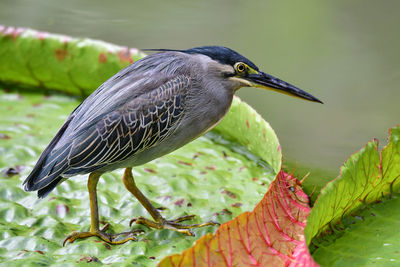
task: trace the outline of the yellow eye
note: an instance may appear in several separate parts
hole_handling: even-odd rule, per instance
[[[247,65],[244,63],[240,62],[235,64],[237,65],[235,66],[236,70],[238,73],[242,73],[247,69]]]

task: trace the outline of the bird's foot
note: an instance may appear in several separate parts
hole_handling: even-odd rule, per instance
[[[141,217],[135,218],[130,221],[130,226],[133,223],[145,225],[152,228],[159,229],[167,229],[176,231],[189,236],[194,236],[194,233],[190,230],[193,228],[198,228],[206,226],[210,226],[219,225],[219,223],[211,221],[199,224],[181,224],[180,222],[189,220],[193,219],[196,215],[186,215],[173,220],[167,220],[161,217],[159,221],[154,221]]]
[[[63,245],[64,247],[67,242],[71,243],[78,239],[81,239],[89,237],[96,236],[100,238],[107,243],[116,245],[118,244],[122,244],[130,240],[136,241],[136,235],[144,232],[142,231],[144,230],[136,230],[129,232],[124,232],[113,234],[109,234],[105,232],[109,227],[110,225],[107,223],[101,230],[85,232],[74,232],[65,238],[64,243],[63,241]],[[126,236],[123,238],[116,238],[120,236]]]

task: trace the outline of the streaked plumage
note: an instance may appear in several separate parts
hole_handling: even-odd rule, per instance
[[[313,101],[321,102],[307,93],[270,75],[261,72],[254,63],[232,50],[224,47],[209,46],[183,50],[167,50],[145,57],[122,70],[103,84],[74,110],[40,157],[36,165],[24,183],[26,191],[38,191],[38,197],[46,197],[62,180],[78,174],[91,173],[93,182],[89,179],[89,191],[92,203],[96,199],[95,190],[100,174],[119,168],[130,168],[147,162],[170,152],[191,141],[209,130],[219,122],[229,109],[235,92],[242,86],[256,86],[278,90]],[[124,175],[124,182],[129,191],[133,192],[151,214],[156,222],[157,227],[164,227],[190,234],[190,230],[181,230],[189,227],[162,218],[135,186],[128,181],[129,173]],[[91,234],[99,236],[98,218],[96,203],[96,212],[92,211],[92,221]],[[143,219],[142,223],[155,227],[153,222]],[[74,237],[67,238],[71,242],[80,237],[78,232]],[[103,240],[112,243],[112,238],[100,236]],[[195,227],[213,224],[207,223]]]
[[[188,77],[184,68],[178,73],[173,70],[166,69],[170,65],[151,66],[151,55],[138,63],[146,64],[149,69],[144,72],[138,70],[131,65],[105,83],[82,103],[71,115],[40,158],[35,168],[25,182],[25,190],[38,190],[39,197],[44,197],[65,177],[97,171],[102,172],[111,169],[127,159],[158,144],[172,134],[182,118],[185,107],[185,101],[193,84],[199,83],[194,79]],[[175,63],[179,67],[179,57]],[[153,75],[157,75],[159,79],[153,79]]]

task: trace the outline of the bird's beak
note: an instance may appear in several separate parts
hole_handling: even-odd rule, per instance
[[[257,73],[252,73],[245,77],[246,80],[250,82],[252,87],[256,87],[264,89],[273,90],[282,93],[308,100],[310,101],[324,103],[318,99],[310,94],[294,86],[268,74],[257,70]]]

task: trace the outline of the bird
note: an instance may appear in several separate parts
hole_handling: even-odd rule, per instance
[[[153,219],[139,217],[130,221],[157,229],[170,229],[192,237],[194,228],[216,225],[213,221],[197,224],[183,224],[182,222],[193,219],[195,215],[188,215],[172,220],[165,219],[137,187],[131,169],[174,151],[209,131],[220,122],[230,108],[235,92],[242,87],[253,87],[272,90],[314,102],[323,103],[319,99],[294,86],[260,70],[253,62],[232,49],[221,46],[202,46],[184,50],[174,49],[150,49],[153,53],[131,64],[117,73],[102,84],[73,111],[42,153],[34,167],[23,183],[24,191],[37,191],[38,197],[43,198],[62,182],[76,175],[88,174],[87,184],[90,203],[91,223],[90,230],[86,232],[73,232],[64,239],[63,245],[85,238],[95,236],[110,244],[122,244],[130,240],[136,240],[139,230],[114,234],[107,233],[108,223],[100,230],[96,186],[102,174],[121,168],[125,168],[122,180],[126,188],[143,206]]]

